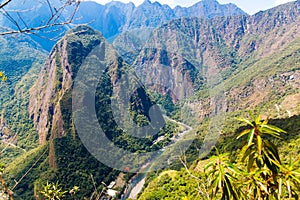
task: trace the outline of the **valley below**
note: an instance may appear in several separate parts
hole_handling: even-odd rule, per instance
[[[112,1],[104,5],[91,1],[44,0],[20,2],[16,1],[0,1],[0,109],[0,199],[33,200],[59,199],[64,200],[132,199],[137,200],[167,199],[198,200],[231,199],[236,200],[299,199],[300,193],[300,44],[300,0],[292,1],[250,15],[232,3],[222,4],[215,0],[202,0],[189,7],[167,5],[147,0],[139,5]]]
[[[155,165],[157,161],[155,160],[161,155],[159,154],[155,156],[157,157],[152,158],[148,161],[144,165],[137,173],[137,174],[132,177],[128,182],[123,194],[122,194],[120,199],[125,200],[128,198],[133,199],[137,199],[137,195],[141,192],[144,186],[146,177],[148,172],[151,172],[151,169],[152,165]],[[160,150],[158,151],[162,151],[161,154],[163,154],[163,150],[164,151],[175,143],[179,141],[186,134],[187,134],[193,130],[193,128],[187,125],[172,119],[166,116],[164,116],[165,119],[172,122],[177,124],[184,128],[185,129],[180,132],[176,133],[174,137],[170,139],[170,140],[169,144]],[[157,142],[159,138],[153,142],[155,143]],[[163,138],[160,139],[163,140]],[[171,159],[173,158],[168,158]]]

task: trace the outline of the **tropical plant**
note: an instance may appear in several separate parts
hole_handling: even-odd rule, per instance
[[[58,182],[54,183],[51,183],[47,182],[45,186],[44,186],[42,191],[41,192],[42,195],[48,200],[60,200],[64,198],[67,191],[65,191],[63,190]]]
[[[208,181],[210,191],[212,197],[217,196],[217,195],[220,190],[222,197],[221,195],[221,199],[239,199],[242,195],[240,188],[241,187],[237,185],[237,179],[235,175],[239,173],[237,168],[229,161],[228,154],[219,154],[218,149],[217,151],[217,155],[216,156],[212,156],[210,160],[211,160],[206,166],[205,164],[204,170],[206,177],[209,182]]]
[[[288,164],[280,165],[277,166],[280,168],[280,172],[278,182],[278,186],[277,190],[278,194],[278,199],[280,199],[280,197],[284,195],[283,190],[285,188],[287,190],[289,198],[290,199],[291,199],[293,195],[296,199],[299,199],[299,197],[297,193],[297,190],[299,193],[300,189],[300,173],[299,164],[300,160],[298,158],[294,163],[291,157],[290,160]]]
[[[286,164],[281,162],[277,146],[271,141],[277,138],[282,139],[281,134],[286,132],[278,127],[268,124],[268,119],[262,121],[260,115],[255,118],[251,115],[253,121],[241,118],[238,118],[239,121],[246,123],[248,127],[238,135],[237,139],[242,139],[247,138],[243,142],[244,144],[240,152],[241,161],[234,164],[230,163],[227,154],[220,155],[217,150],[217,156],[213,156],[210,163],[206,165],[205,170],[212,197],[218,197],[218,192],[220,192],[221,199],[238,199],[257,200],[274,199],[278,200],[283,199],[299,199],[300,185],[299,157],[294,163],[292,159]]]
[[[278,167],[275,163],[281,164],[280,157],[279,158],[278,148],[266,137],[269,136],[277,138],[282,139],[280,135],[282,133],[286,133],[285,131],[277,127],[268,124],[268,119],[261,121],[260,115],[256,118],[252,117],[254,122],[250,122],[250,121],[246,119],[239,118],[237,119],[241,121],[247,123],[250,127],[239,134],[238,139],[245,135],[248,135],[247,141],[247,145],[244,146],[242,150],[243,156],[242,161],[244,162],[247,158],[247,171],[250,172],[253,168],[257,167],[260,169],[264,168],[265,164],[274,174],[278,173]],[[253,165],[256,164],[256,166]]]
[[[298,185],[298,193],[299,191],[299,173],[296,167],[298,162],[294,163],[291,161],[287,166],[281,162],[277,146],[270,139],[277,138],[282,139],[281,134],[286,132],[278,127],[268,124],[268,119],[262,120],[261,119],[260,115],[255,118],[251,114],[253,122],[246,119],[238,118],[238,120],[246,123],[249,127],[238,135],[237,139],[241,139],[244,135],[248,135],[246,143],[242,149],[242,163],[247,159],[246,166],[247,164],[246,170],[244,170],[242,174],[244,178],[243,181],[247,186],[245,192],[247,196],[247,199],[279,199],[285,196],[282,185],[285,185],[288,191],[289,199],[293,197],[298,198],[296,190]]]

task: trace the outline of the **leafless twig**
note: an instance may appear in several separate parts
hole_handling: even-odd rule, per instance
[[[12,0],[7,0],[1,4],[0,5],[0,9],[3,8],[9,4]]]
[[[180,160],[185,169],[190,176],[191,177],[196,181],[198,189],[198,195],[204,197],[204,196],[208,199],[210,200],[210,197],[207,191],[205,184],[202,183],[204,181],[202,180],[198,177],[193,174],[192,174],[187,165],[186,157],[184,153],[183,152],[182,156],[179,157]],[[201,181],[201,185],[200,184]]]
[[[30,34],[37,34],[38,31],[50,28],[64,26],[72,23],[72,22],[82,0],[65,0],[61,6],[57,7],[51,4],[49,0],[44,0],[44,4],[49,8],[49,15],[46,20],[39,25],[35,26],[36,25],[31,25],[25,20],[24,15],[27,13],[22,10],[7,10],[6,8],[13,0],[7,0],[0,5],[0,9],[2,14],[11,24],[16,29],[9,27],[2,28],[2,32],[0,29],[0,36],[6,35],[23,33]],[[69,15],[65,20],[63,13],[68,10],[68,7],[72,9]]]

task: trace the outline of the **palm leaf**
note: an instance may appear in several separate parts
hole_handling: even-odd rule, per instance
[[[249,147],[252,143],[254,137],[255,129],[251,129],[250,133],[249,131],[248,140],[248,145]]]
[[[254,127],[253,122],[252,124],[249,120],[242,118],[236,118],[236,119],[249,125],[253,127]]]
[[[240,133],[236,139],[238,139],[245,135],[249,133],[251,129],[246,129]]]

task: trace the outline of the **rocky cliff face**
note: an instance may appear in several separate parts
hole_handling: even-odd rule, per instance
[[[132,70],[123,61],[116,53],[112,46],[108,44],[100,33],[86,26],[80,26],[69,31],[63,39],[56,44],[39,75],[39,78],[30,91],[30,96],[29,113],[35,124],[38,131],[40,144],[45,144],[48,140],[53,141],[54,139],[73,135],[74,139],[77,137],[75,133],[72,110],[72,93],[74,81],[80,68],[84,61],[89,56],[98,56],[106,64],[97,66],[97,70],[91,67],[89,69],[101,71],[105,72],[99,79],[99,86],[95,95],[96,101],[95,106],[100,125],[102,126],[103,130],[107,132],[110,139],[115,139],[121,135],[120,129],[117,130],[113,114],[114,109],[132,110],[131,118],[132,116],[134,121],[139,115],[149,118],[149,110],[152,104],[145,91],[139,84],[136,89],[133,82],[134,78],[134,74],[130,74]],[[124,119],[123,112],[120,121],[129,121]],[[117,103],[113,104],[110,98],[114,99]],[[83,65],[88,70],[90,65]],[[86,81],[90,78],[94,78],[87,76]]]
[[[99,35],[90,29],[84,29],[82,30],[78,29],[68,32],[64,38],[56,44],[40,73],[37,81],[30,91],[30,100],[29,109],[30,117],[33,119],[38,131],[40,144],[44,144],[48,140],[50,136],[54,137],[60,137],[65,135],[64,122],[62,118],[61,107],[61,101],[66,92],[71,89],[74,74],[76,73],[76,68],[83,60],[86,55],[92,50],[93,46],[99,45],[101,39],[104,39]],[[80,34],[85,34],[84,38],[80,38]],[[74,38],[78,39],[77,42]]]
[[[126,23],[123,28],[123,30],[127,30],[139,28],[152,27],[156,27],[160,25],[164,22],[170,21],[170,20],[175,18],[177,16],[175,16],[173,11],[170,7],[166,5],[162,5],[158,2],[152,3],[148,0],[145,0],[142,4],[134,9],[132,14],[131,16]]]
[[[292,94],[297,93],[297,80],[293,79],[289,81],[281,82],[279,77],[283,77],[285,73],[298,73],[292,60],[299,62],[297,58],[299,54],[299,23],[300,19],[299,2],[293,2],[250,16],[222,17],[211,20],[196,18],[186,18],[175,20],[156,29],[145,44],[133,64],[139,76],[152,90],[171,96],[174,102],[191,96],[199,91],[207,89],[207,83],[210,89],[218,91],[226,91],[226,105],[219,109],[232,112],[241,109],[253,108],[267,104],[276,97],[280,103],[283,99],[278,98],[289,94],[285,91],[293,85]],[[201,103],[191,107],[199,109],[202,118],[213,111],[208,107],[199,105],[210,105],[210,98],[204,100],[200,95]],[[282,66],[281,70],[273,67],[274,66]],[[220,86],[221,81],[224,85]]]
[[[240,26],[234,22],[244,19],[242,17],[235,19],[228,19],[229,28],[223,33],[217,31],[214,23],[201,18],[183,18],[169,23],[154,31],[151,37],[145,45],[133,64],[137,72],[146,83],[151,85],[152,80],[158,85],[164,86],[165,90],[157,89],[153,85],[152,89],[157,90],[172,96],[174,102],[191,96],[197,90],[201,89],[208,76],[215,76],[217,71],[222,75],[233,70],[239,61],[237,56],[235,57],[236,52],[233,47],[226,44],[231,34],[236,35],[238,30],[234,29]],[[233,37],[233,40],[238,39]]]
[[[201,1],[190,7],[182,7],[178,6],[173,9],[166,5],[162,5],[156,2],[152,4],[150,1],[146,1],[141,5],[135,8],[123,28],[119,35],[115,38],[113,42],[114,46],[127,63],[132,64],[138,53],[142,48],[150,37],[151,32],[156,28],[172,20],[178,19],[182,17],[198,17],[208,19],[219,17],[230,16],[246,16],[248,15],[236,6],[232,4],[227,4],[223,5],[214,0],[204,0],[206,1]]]

